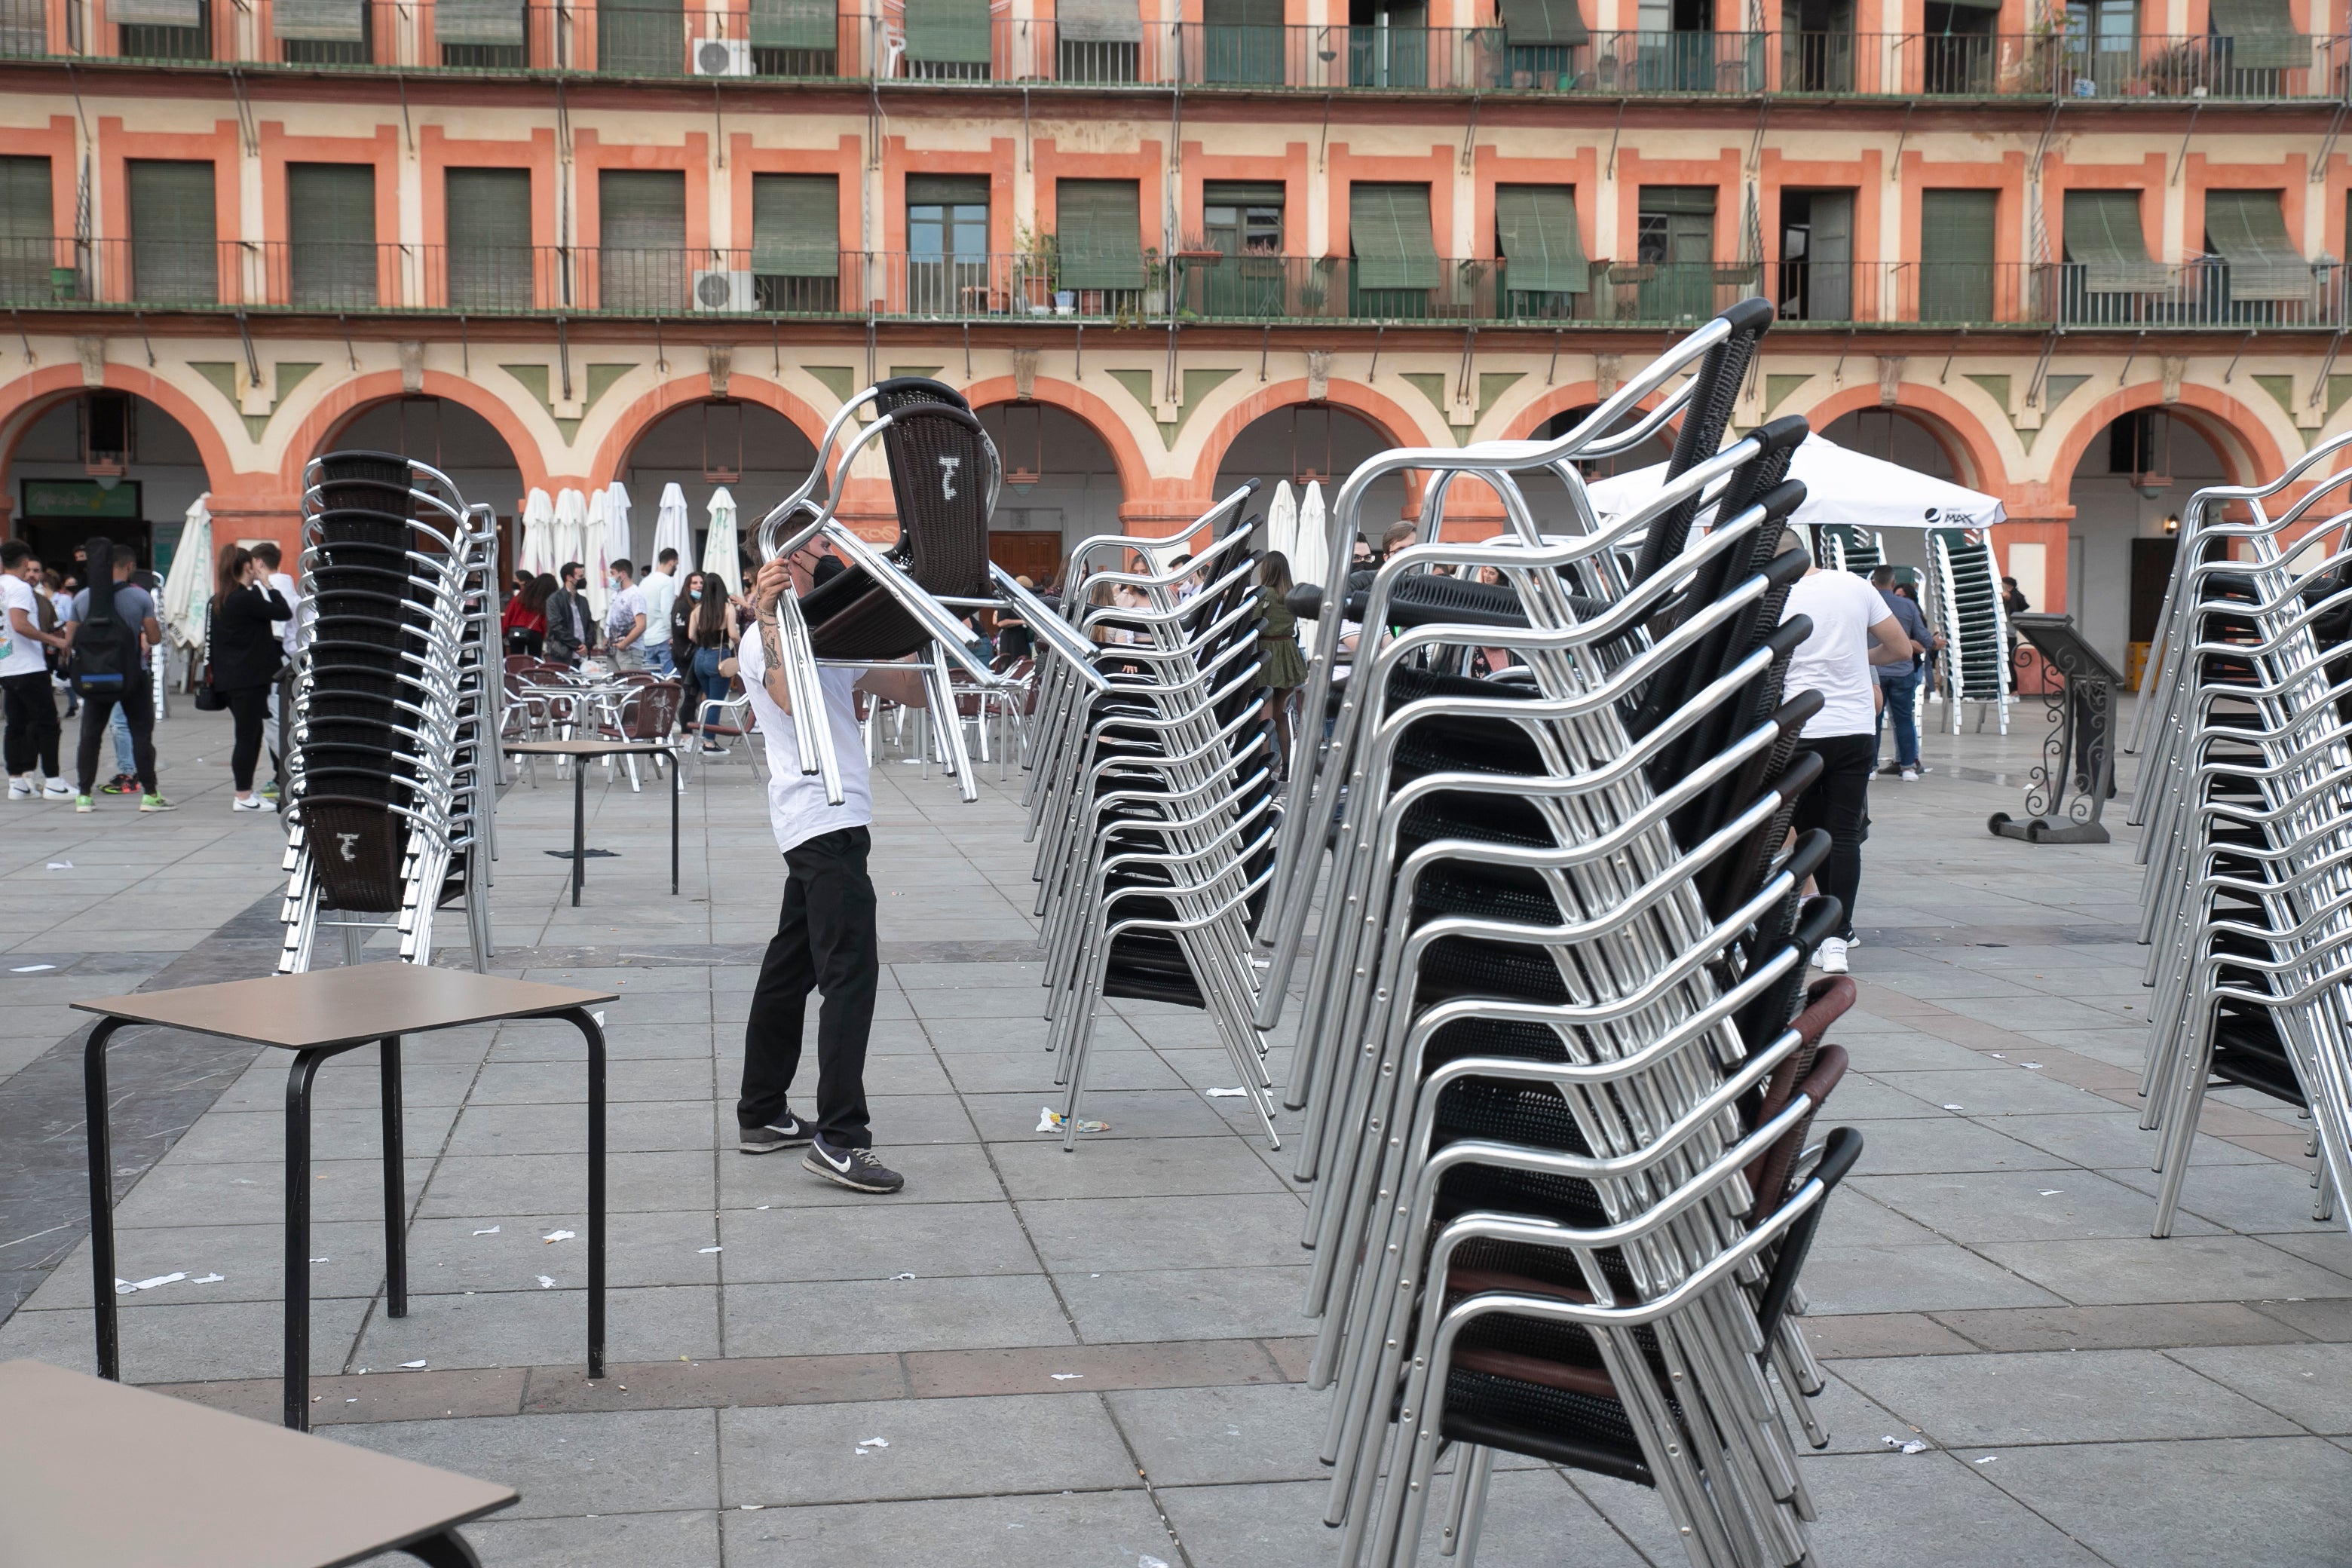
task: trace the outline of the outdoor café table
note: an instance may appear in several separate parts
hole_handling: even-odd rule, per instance
[[[679,796],[681,786],[673,746],[666,742],[583,738],[509,742],[503,748],[507,755],[567,756],[573,759],[574,805],[573,846],[570,853],[572,863],[572,906],[580,905],[586,852],[584,842],[584,782],[587,758],[622,754],[670,755],[672,762],[669,779],[673,895],[679,892]]]
[[[310,1324],[310,1094],[320,1063],[370,1042],[380,1042],[388,1315],[402,1318],[407,1310],[400,1042],[404,1035],[504,1020],[537,1018],[569,1021],[582,1032],[587,1046],[588,1376],[604,1376],[604,1344],[606,1063],[604,1034],[590,1008],[617,995],[403,963],[383,963],[72,1003],[75,1009],[101,1015],[84,1048],[97,1360],[102,1378],[120,1378],[106,1048],[114,1033],[129,1024],[157,1026],[291,1050],[286,1104],[284,1426],[307,1431]]]
[[[0,1563],[10,1568],[338,1568],[394,1550],[442,1568],[478,1568],[479,1560],[455,1527],[514,1503],[515,1489],[327,1439],[296,1434],[236,1415],[27,1360],[0,1363]]]

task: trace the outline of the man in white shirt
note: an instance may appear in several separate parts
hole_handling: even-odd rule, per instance
[[[643,646],[648,625],[643,592],[634,584],[631,562],[622,560],[612,563],[610,589],[612,594],[605,622],[607,656],[614,670],[640,670],[646,668]]]
[[[1861,843],[1877,743],[1876,683],[1872,667],[1906,660],[1913,646],[1895,616],[1864,578],[1846,572],[1824,572],[1816,563],[1790,591],[1781,620],[1809,616],[1812,632],[1791,656],[1783,689],[1791,696],[1809,689],[1820,691],[1823,704],[1802,730],[1798,747],[1820,755],[1823,771],[1796,804],[1792,826],[1799,834],[1818,827],[1830,832],[1832,847],[1817,880],[1820,890],[1842,905],[1841,926],[1818,950],[1813,962],[1826,974],[1846,973],[1861,872]]]
[[[37,595],[38,566],[26,542],[13,540],[0,545],[0,707],[5,707],[5,753],[8,799],[70,799],[74,792],[61,776],[58,760],[61,730],[51,690],[46,651],[67,647],[66,637],[42,630]]]
[[[855,1191],[887,1194],[902,1189],[905,1180],[873,1155],[863,1073],[878,978],[876,894],[866,868],[872,816],[870,779],[853,694],[860,689],[911,708],[928,705],[921,677],[913,668],[821,669],[826,717],[840,766],[844,801],[831,805],[819,775],[803,774],[782,670],[775,604],[794,576],[783,560],[762,566],[751,587],[758,625],[740,642],[738,668],[767,749],[769,811],[776,841],[788,868],[777,933],[767,948],[750,1006],[739,1117],[740,1151],[750,1154],[806,1144],[803,1169]],[[817,1032],[816,1120],[804,1124],[788,1111],[787,1096],[800,1062],[806,997],[813,988],[822,995]]]
[[[677,676],[670,646],[672,615],[679,584],[676,573],[678,557],[675,549],[664,549],[657,557],[655,569],[647,574],[639,586],[645,607],[646,629],[640,645],[645,669],[668,679]]]
[[[286,662],[270,691],[264,728],[265,754],[271,759],[275,777],[263,790],[265,797],[276,797],[283,787],[284,754],[281,741],[280,707],[289,700],[300,614],[300,595],[293,578],[280,569],[282,559],[278,545],[274,541],[263,540],[251,546],[251,553],[265,568],[268,583],[297,614],[282,625],[281,638]]]

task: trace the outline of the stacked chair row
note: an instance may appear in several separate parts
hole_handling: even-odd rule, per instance
[[[1066,1085],[1065,1150],[1074,1149],[1098,999],[1108,996],[1172,1003],[1209,1013],[1268,1138],[1277,1144],[1263,1041],[1254,1024],[1259,1000],[1253,955],[1280,817],[1269,691],[1258,681],[1264,622],[1259,519],[1238,521],[1255,488],[1253,481],[1181,534],[1153,542],[1110,535],[1086,541],[1073,555],[1062,608],[1085,656],[1075,660],[1049,651],[1040,669],[1028,800],[1057,1084]],[[1172,564],[1192,540],[1213,538],[1194,559]]]
[[[320,928],[341,928],[347,959],[355,959],[369,929],[396,927],[402,961],[430,963],[434,912],[451,900],[463,903],[475,967],[487,973],[490,956],[488,893],[501,685],[492,592],[497,544],[495,519],[488,506],[469,506],[446,475],[402,457],[343,451],[309,464],[302,503],[304,600],[299,615],[292,707],[287,726],[289,837],[279,973],[309,970]]]
[[[1819,694],[1783,689],[1787,662],[1811,625],[1781,615],[1789,587],[1811,562],[1787,521],[1804,491],[1785,475],[1805,424],[1779,420],[1717,451],[1770,308],[1754,300],[1700,329],[1558,441],[1384,454],[1349,478],[1333,512],[1337,559],[1373,480],[1405,468],[1429,471],[1422,537],[1438,540],[1453,477],[1474,474],[1503,499],[1510,532],[1486,543],[1427,542],[1393,554],[1346,610],[1365,633],[1351,656],[1326,612],[1308,712],[1346,668],[1328,746],[1303,738],[1293,763],[1298,804],[1283,827],[1261,1026],[1279,1018],[1318,889],[1322,920],[1304,980],[1290,1098],[1307,1111],[1297,1173],[1311,1182],[1309,1313],[1321,1320],[1308,1382],[1334,1392],[1322,1458],[1336,1468],[1326,1521],[1341,1529],[1343,1564],[1416,1561],[1441,1453],[1456,1456],[1443,1549],[1473,1561],[1496,1455],[1520,1454],[1652,1486],[1702,1568],[1775,1568],[1807,1561],[1812,1506],[1798,1470],[1799,1436],[1825,1444],[1806,1404],[1822,1382],[1790,1315],[1822,1204],[1861,1152],[1852,1129],[1813,1141],[1814,1121],[1846,1062],[1824,1035],[1854,994],[1844,979],[1805,988],[1806,955],[1841,920],[1834,900],[1802,897],[1827,836],[1789,837],[1794,804],[1821,765],[1794,745]],[[1668,482],[1654,501],[1600,530],[1574,465],[1631,448],[1681,415]],[[1519,482],[1535,472],[1567,487],[1568,516],[1538,528]],[[1469,674],[1476,648],[1510,656],[1501,677]],[[1685,371],[1689,379],[1645,415],[1640,406]]]
[[[989,559],[989,530],[1002,479],[1001,456],[962,395],[944,384],[920,377],[894,377],[865,389],[838,409],[822,437],[809,480],[766,515],[756,534],[761,559],[786,558],[820,539],[845,561],[845,570],[779,603],[779,626],[800,759],[807,773],[822,776],[829,800],[843,798],[838,763],[828,724],[809,721],[823,710],[818,671],[824,667],[863,667],[915,658],[923,669],[932,749],[968,802],[978,799],[978,785],[957,704],[964,690],[997,690],[1008,681],[973,654],[964,617],[978,610],[1014,612],[1034,628],[1055,620],[1047,605]],[[863,451],[878,442],[886,458],[899,533],[895,545],[881,551],[836,520],[842,484]],[[950,683],[951,668],[963,673],[962,690]]]
[[[2327,1219],[2352,1171],[2352,513],[2341,510],[2348,474],[2330,472],[2352,441],[2339,436],[2264,486],[2200,490],[2184,512],[2179,561],[2162,615],[2160,653],[2147,680],[2135,742],[2145,759],[2134,809],[2146,870],[2141,940],[2153,944],[2147,977],[2155,989],[2143,1082],[2145,1126],[2160,1131],[2155,1236],[2168,1236],[2186,1178],[2203,1098],[2215,1079],[2300,1107],[2314,1123],[2315,1218]]]
[[[1990,707],[2000,732],[2006,735],[2015,684],[2010,660],[2010,632],[2000,592],[1998,567],[1986,536],[1955,529],[1936,529],[1928,531],[1929,599],[1937,630],[1943,637],[1948,731],[1958,731],[1959,703],[1979,703],[1978,725],[1981,731],[1986,705]]]

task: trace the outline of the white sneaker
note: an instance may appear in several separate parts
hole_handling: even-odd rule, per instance
[[[257,794],[243,798],[232,797],[232,811],[260,811],[268,809],[268,803],[265,801]]]
[[[1919,775],[1917,768],[1904,768],[1900,773],[1900,777],[1903,782],[1917,782]]]
[[[8,782],[7,797],[12,800],[35,798],[37,792],[36,787],[30,776],[11,777]]]
[[[62,778],[50,778],[42,793],[42,799],[63,801],[74,799],[76,790]]]
[[[1847,952],[1849,943],[1840,939],[1831,938],[1824,940],[1813,956],[1813,965],[1825,974],[1832,975],[1848,973]]]

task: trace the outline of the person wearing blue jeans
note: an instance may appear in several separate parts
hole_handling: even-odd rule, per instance
[[[1894,569],[1884,565],[1873,571],[1869,579],[1909,642],[1910,655],[1899,662],[1878,665],[1874,670],[1882,700],[1877,728],[1882,738],[1890,722],[1894,731],[1895,758],[1881,771],[1896,773],[1905,782],[1916,782],[1921,770],[1916,704],[1927,653],[1939,642],[1927,626],[1916,601],[1895,591]]]
[[[719,665],[732,657],[736,635],[735,618],[722,583],[714,575],[707,578],[701,587],[688,590],[696,595],[688,619],[688,638],[692,653],[687,693],[693,721],[698,725],[704,718],[704,703],[727,700],[731,676],[720,673]],[[719,750],[706,738],[703,750]]]

